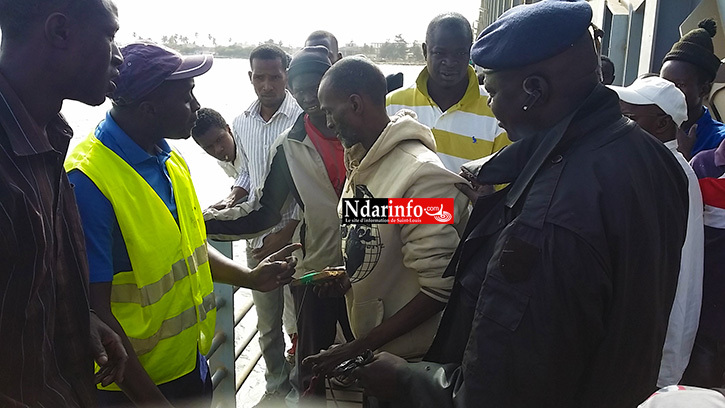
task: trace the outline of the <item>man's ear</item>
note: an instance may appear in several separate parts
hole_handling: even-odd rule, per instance
[[[352,94],[348,99],[348,103],[349,103],[352,110],[355,114],[359,116],[363,114],[364,108],[364,102],[360,95],[356,94]]]
[[[62,13],[55,12],[48,16],[45,21],[44,29],[45,37],[47,40],[53,47],[61,49],[69,49],[69,42],[71,34],[70,31],[71,26],[69,17]]]
[[[422,52],[425,60],[427,61],[427,46],[425,42],[421,44]]]
[[[248,71],[248,74],[250,82],[252,82],[252,75],[253,75],[252,71]]]
[[[531,108],[534,104],[543,102],[547,100],[549,92],[548,93],[549,86],[548,82],[542,77],[538,75],[533,75],[525,78],[522,83],[523,90],[528,96],[526,102],[527,109]]]

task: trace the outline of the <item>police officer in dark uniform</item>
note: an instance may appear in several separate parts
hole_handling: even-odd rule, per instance
[[[578,408],[632,408],[655,391],[666,327],[675,292],[687,217],[687,180],[669,150],[620,113],[617,95],[599,83],[598,58],[589,30],[593,10],[585,1],[546,0],[513,8],[482,32],[472,50],[473,61],[486,69],[485,86],[490,94],[490,107],[514,143],[484,163],[476,173],[478,183],[486,185],[508,184],[503,190],[477,199],[466,232],[447,272],[456,276],[455,287],[427,361],[411,365],[385,353],[354,373],[369,393],[391,401],[395,406],[528,408],[537,407]]]

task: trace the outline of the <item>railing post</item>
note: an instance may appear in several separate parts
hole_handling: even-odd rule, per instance
[[[236,407],[236,387],[234,332],[234,289],[231,285],[214,283],[214,289],[217,305],[217,314],[215,335],[210,352],[207,356],[214,386],[214,391],[212,404],[213,408],[222,407]],[[209,244],[232,260],[232,243],[209,240]]]

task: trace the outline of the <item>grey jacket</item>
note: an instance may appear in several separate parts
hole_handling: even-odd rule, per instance
[[[210,209],[204,212],[208,236],[218,240],[235,240],[258,236],[278,223],[281,218],[281,212],[291,200],[295,200],[299,205],[303,213],[299,232],[303,255],[298,261],[295,277],[314,271],[319,271],[328,266],[343,265],[340,235],[340,221],[337,210],[339,199],[328,177],[324,163],[313,143],[306,134],[303,112],[292,127],[280,135],[270,149],[269,169],[264,183],[253,202],[243,202],[229,209],[219,210]]]

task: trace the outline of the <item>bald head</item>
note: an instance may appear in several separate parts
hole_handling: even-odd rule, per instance
[[[385,98],[387,91],[387,87],[385,77],[378,67],[367,58],[356,56],[345,58],[333,66],[323,77],[323,81],[338,95],[344,99],[354,94],[364,96],[377,106],[385,108]]]
[[[385,97],[387,90],[385,78],[377,66],[365,57],[347,57],[340,61],[327,71],[322,79],[318,93],[321,108],[326,114],[328,128],[333,129],[344,146],[350,148],[359,143],[368,148],[372,145],[389,121],[385,107]]]

